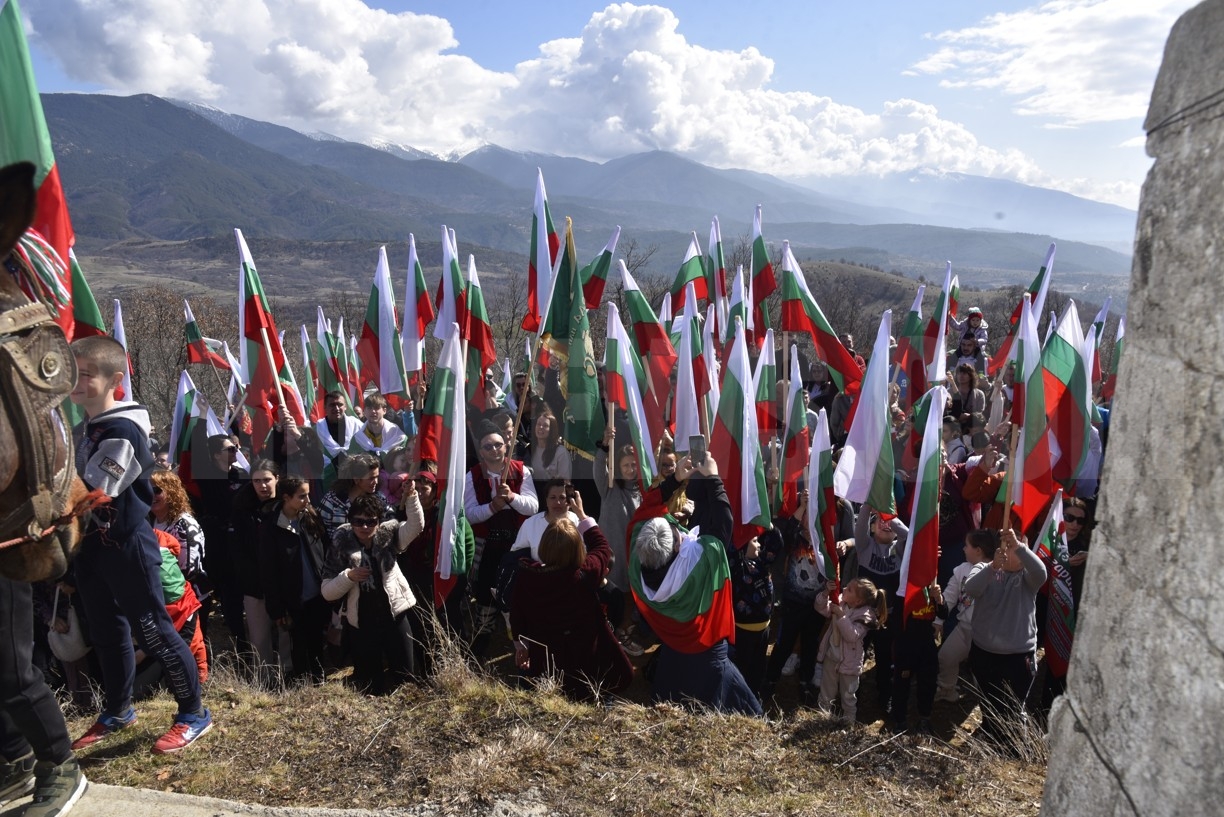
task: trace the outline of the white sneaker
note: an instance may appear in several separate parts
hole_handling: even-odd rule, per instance
[[[811,682],[817,688],[821,685],[823,676],[823,666],[822,662],[818,662],[815,666],[815,668]]]
[[[796,653],[792,653],[786,660],[783,666],[781,673],[784,676],[789,676],[794,675],[797,671],[799,660],[799,655]]]

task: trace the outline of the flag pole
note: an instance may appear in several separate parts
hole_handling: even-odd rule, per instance
[[[216,364],[210,359],[209,361],[210,367],[213,371],[217,381],[223,397],[228,397],[227,388],[221,379]]]
[[[1010,439],[1008,460],[1005,479],[1004,494],[1005,509],[1001,527],[1002,532],[1009,529],[1012,504],[1011,497],[1011,489],[1016,465],[1015,458],[1018,446],[1019,426],[1013,426]]]
[[[615,469],[619,469],[619,459],[615,454],[615,450],[608,450],[608,469],[607,486],[609,489],[614,487]],[[615,424],[614,414],[615,408],[615,402],[612,400],[607,400],[607,418],[606,429],[615,429]]]
[[[283,387],[279,377],[279,371],[276,365],[266,326],[261,326],[261,335],[265,352],[268,358],[268,363],[276,386],[279,408],[285,409],[286,405],[284,396]]]
[[[520,400],[518,398],[518,407],[512,433],[512,439],[507,442],[507,454],[503,471],[503,478],[508,470],[513,448],[518,437],[524,412],[525,405],[528,401],[526,391]],[[538,356],[543,343],[542,334],[537,337],[537,343],[532,355],[532,360],[528,362],[529,372],[533,370],[535,360]],[[535,379],[530,378],[529,383]]]

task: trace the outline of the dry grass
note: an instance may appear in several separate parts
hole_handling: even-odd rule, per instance
[[[201,744],[176,757],[153,756],[148,748],[173,717],[174,701],[163,695],[140,705],[140,723],[81,756],[90,778],[99,782],[197,794],[266,805],[382,808],[432,802],[448,813],[485,812],[493,801],[520,798],[564,814],[740,815],[969,813],[981,816],[1037,814],[1045,775],[1044,748],[1037,738],[1026,760],[1005,760],[965,739],[971,704],[936,709],[937,738],[894,737],[868,725],[847,729],[818,712],[797,708],[767,720],[693,712],[673,706],[619,702],[607,707],[576,704],[558,695],[548,684],[521,690],[474,670],[452,652],[429,687],[407,687],[386,698],[354,693],[336,676],[319,687],[297,687],[273,694],[248,684],[222,661],[204,692],[218,724]],[[71,721],[73,732],[88,727],[87,717]]]

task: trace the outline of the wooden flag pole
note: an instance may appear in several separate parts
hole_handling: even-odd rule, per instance
[[[261,328],[261,335],[265,352],[266,352],[270,369],[276,386],[279,408],[285,409],[286,405],[284,396],[283,387],[279,378],[279,371],[276,365],[266,326]]]
[[[1020,430],[1018,426],[1013,426],[1010,439],[1008,460],[1005,479],[1004,492],[1005,507],[1001,530],[1005,531],[1009,529],[1012,504],[1011,497],[1012,484],[1015,477],[1015,459],[1017,451]]]
[[[209,364],[217,380],[223,399],[228,398],[227,388],[220,378],[216,364],[210,359]]]
[[[508,471],[510,462],[520,429],[526,403],[528,402],[526,391],[519,401],[512,433],[512,439],[507,441],[507,453],[503,469],[503,480]],[[528,365],[531,372],[535,360],[538,356],[543,344],[543,336],[539,335],[537,339],[537,343],[532,355],[532,359]],[[533,380],[529,376],[529,383]]]

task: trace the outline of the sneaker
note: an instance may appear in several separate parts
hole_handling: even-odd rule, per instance
[[[170,729],[156,741],[152,751],[161,754],[174,753],[182,750],[194,743],[198,738],[210,731],[213,725],[213,721],[210,710],[204,709],[202,714],[177,714]]]
[[[71,744],[71,750],[77,751],[92,745],[123,729],[127,728],[135,724],[137,720],[137,714],[133,707],[129,707],[127,711],[119,715],[100,714],[97,720],[84,734]]]
[[[796,674],[800,658],[797,653],[792,653],[786,660],[781,671],[782,676],[791,676]]]
[[[32,752],[11,762],[0,762],[0,807],[27,795],[34,788],[34,772],[35,760]]]
[[[35,764],[34,772],[35,786],[33,799],[24,812],[25,817],[60,817],[67,814],[85,792],[88,784],[76,758],[72,757],[63,763],[58,765],[41,761]]]

